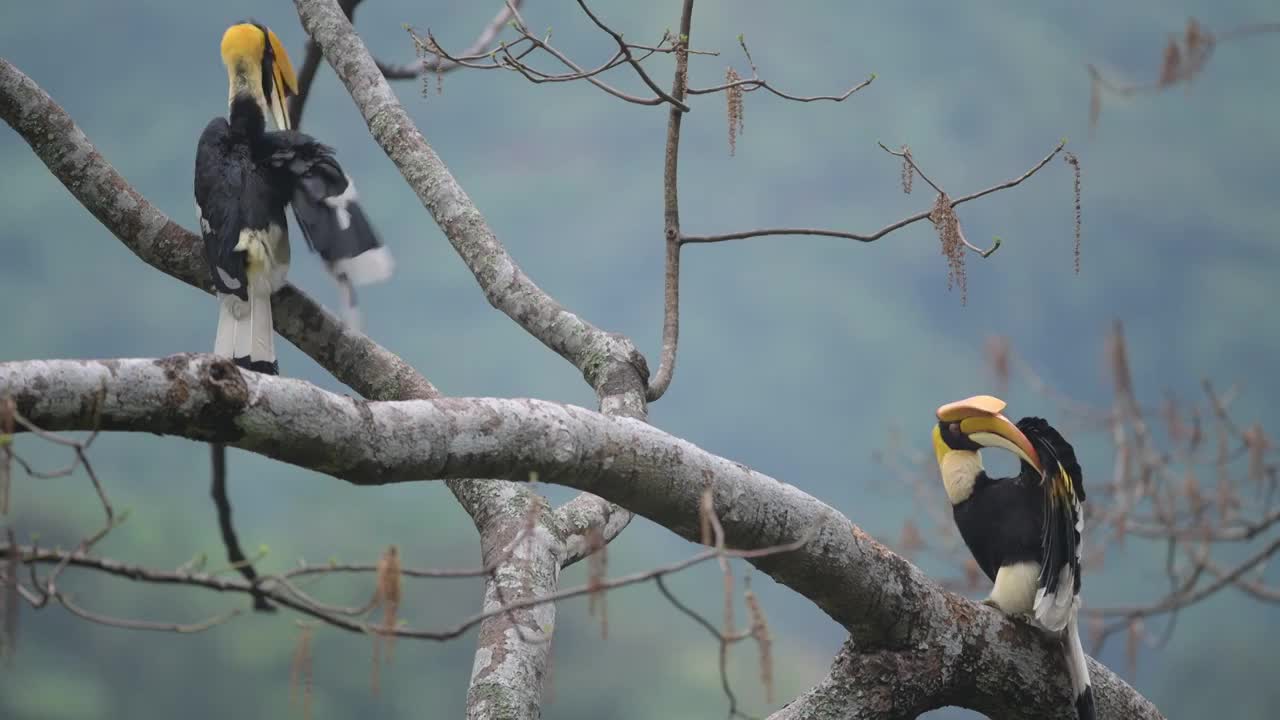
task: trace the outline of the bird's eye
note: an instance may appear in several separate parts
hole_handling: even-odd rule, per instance
[[[960,424],[952,422],[948,427],[949,432],[953,435],[957,436],[961,436],[961,431]]]

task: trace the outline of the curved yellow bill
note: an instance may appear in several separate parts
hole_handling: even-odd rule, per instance
[[[937,409],[936,414],[940,422],[958,423],[960,432],[977,444],[986,447],[997,447],[1010,451],[1033,466],[1038,471],[1043,471],[1037,452],[1028,439],[1002,412],[1007,405],[1003,400],[989,395],[977,395],[968,398],[943,405]],[[935,448],[941,440],[940,434],[935,431]]]
[[[276,34],[268,29],[268,36],[275,58],[278,75],[281,84],[286,90],[288,95],[296,95],[298,91],[296,75],[286,50]]]
[[[297,80],[291,63],[287,53],[277,35],[272,31],[268,29],[267,34],[274,58],[273,71],[274,79],[272,92],[274,96],[272,104],[274,113],[278,110],[276,117],[278,126],[282,129],[291,129],[291,123],[288,110],[287,98],[297,94]]]
[[[221,54],[229,76],[229,102],[239,93],[247,93],[255,98],[267,119],[274,122],[275,129],[289,129],[291,125],[288,117],[287,98],[297,94],[297,78],[286,50],[276,34],[268,28],[252,23],[241,23],[231,26],[225,31],[221,45]],[[266,96],[262,73],[268,54],[271,58],[270,98]]]
[[[965,399],[945,404],[936,411],[937,416],[940,421],[958,421],[970,417],[981,415],[995,416],[1001,413],[1007,405],[1003,400],[990,395],[977,395]]]
[[[1037,453],[1027,437],[1018,429],[1014,423],[1001,414],[991,416],[970,417],[960,421],[961,432],[977,444],[989,447],[1000,447],[1013,453],[1030,464],[1038,471],[1042,469]]]

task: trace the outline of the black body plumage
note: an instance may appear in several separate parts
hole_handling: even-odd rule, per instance
[[[1044,500],[1039,484],[1039,474],[1024,463],[1023,472],[1012,478],[990,478],[984,470],[975,479],[972,495],[966,500],[953,506],[953,516],[961,536],[982,572],[993,581],[1002,566],[1025,562],[1040,562],[1042,530],[1044,526]]]
[[[235,250],[243,230],[266,230],[272,223],[281,228],[287,227],[284,210],[288,201],[291,182],[266,162],[268,156],[264,118],[254,101],[238,97],[232,105],[231,120],[219,117],[210,121],[201,135],[198,145],[195,169],[195,198],[201,213],[201,230],[213,285],[218,293],[233,294],[248,301],[248,282],[245,252]]]

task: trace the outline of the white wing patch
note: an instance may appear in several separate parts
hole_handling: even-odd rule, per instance
[[[212,233],[212,229],[210,224],[203,214],[202,210],[197,201],[196,200],[195,207],[199,223],[202,233],[207,234]]]
[[[394,270],[394,260],[388,248],[384,246],[366,251],[355,257],[337,260],[332,264],[331,271],[335,276],[345,276],[350,283],[357,286],[381,282],[389,278]]]
[[[350,178],[344,172],[344,178],[347,182],[347,186],[342,194],[334,197],[327,197],[323,198],[324,203],[334,210],[340,229],[345,230],[350,227],[350,213],[347,207],[358,199],[358,195],[354,185]]]
[[[241,286],[241,282],[231,276],[221,267],[216,267],[215,269],[224,285],[231,290],[238,290]]]
[[[1057,590],[1053,593],[1047,594],[1044,588],[1037,589],[1033,605],[1035,618],[1040,625],[1053,632],[1060,632],[1070,620],[1076,599],[1074,591],[1074,560],[1067,563],[1060,571]]]

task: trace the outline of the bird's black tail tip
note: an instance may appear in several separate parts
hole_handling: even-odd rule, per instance
[[[1091,686],[1086,686],[1083,692],[1078,695],[1075,703],[1077,718],[1080,720],[1096,720],[1096,711],[1093,694]]]
[[[252,360],[249,356],[235,357],[234,360],[235,364],[240,367],[255,372],[271,375],[279,375],[278,361],[274,361]]]

